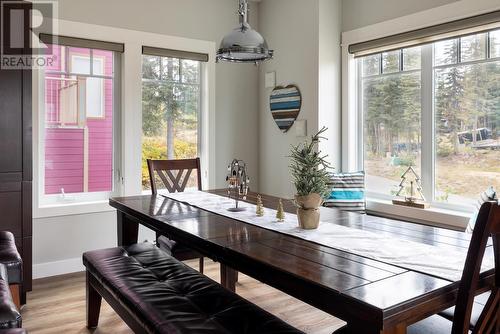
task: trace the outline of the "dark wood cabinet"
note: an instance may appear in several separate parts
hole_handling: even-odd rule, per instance
[[[22,136],[22,120],[23,116],[22,109],[23,108],[22,101],[23,90],[22,89],[22,71],[12,70],[4,70],[1,72],[0,85],[0,110],[2,111],[0,114],[0,156],[5,158],[0,159],[0,173],[17,172],[22,171],[22,147],[23,143]]]
[[[15,236],[18,249],[23,259],[24,264],[23,271],[24,277],[22,298],[24,299],[26,291],[30,291],[32,286],[32,141],[31,70],[10,70],[0,69],[0,214],[0,230],[7,230],[12,232]]]

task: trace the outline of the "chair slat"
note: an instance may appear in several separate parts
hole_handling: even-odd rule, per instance
[[[192,170],[193,169],[189,169],[188,171],[187,169],[186,175],[184,177],[181,187],[182,190],[179,191],[184,191],[187,185],[187,183],[189,180]]]
[[[167,177],[167,176],[172,180],[173,180],[170,176],[168,171],[157,170],[156,172],[162,181],[169,192],[175,192],[176,188],[174,183],[173,182],[171,183]]]
[[[496,291],[492,293],[488,299],[486,304],[484,306],[483,311],[480,316],[475,327],[474,326],[473,334],[480,333],[490,333],[496,324],[498,320],[499,292],[498,288],[495,288]]]

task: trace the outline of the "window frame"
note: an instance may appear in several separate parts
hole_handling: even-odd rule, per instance
[[[112,157],[112,191],[83,192],[63,194],[45,194],[45,109],[45,83],[46,73],[45,69],[41,69],[34,74],[33,81],[33,86],[38,92],[38,102],[38,118],[36,124],[38,136],[38,158],[34,160],[34,165],[38,170],[37,181],[37,191],[33,193],[36,196],[37,210],[46,209],[50,212],[55,212],[47,216],[56,215],[61,215],[66,212],[67,207],[76,208],[76,211],[89,212],[87,206],[95,209],[90,211],[108,211],[109,206],[104,203],[108,201],[109,197],[121,194],[123,185],[121,172],[122,166],[121,149],[122,145],[121,136],[121,93],[122,89],[121,74],[122,66],[121,53],[117,52],[113,52],[113,115],[112,136],[113,140]],[[60,72],[50,71],[51,74],[81,77],[96,77],[110,80],[109,76],[93,74],[93,55],[90,51],[90,57],[83,55],[86,58],[90,58],[91,69],[90,74],[76,74],[71,72],[71,64],[64,62],[65,70]],[[73,56],[82,57],[82,55],[76,54],[72,54],[71,59]],[[88,119],[101,119],[103,118],[88,117]],[[103,103],[105,103],[104,95],[102,96]],[[45,215],[36,214],[41,217]]]
[[[420,70],[404,70],[403,66],[404,62],[403,49],[399,49],[400,53],[400,71],[384,74],[383,69],[383,53],[376,54],[379,58],[379,74],[363,76],[362,61],[358,61],[352,57],[349,62],[354,63],[353,70],[348,77],[350,81],[354,80],[356,86],[355,95],[355,117],[358,121],[356,150],[355,165],[357,170],[364,170],[364,130],[363,89],[363,79],[374,77],[389,76],[401,73],[408,73],[420,71],[421,77],[421,175],[424,196],[434,209],[469,213],[474,211],[474,205],[440,202],[436,201],[436,153],[435,102],[434,98],[435,86],[435,71],[439,69],[485,63],[495,61],[500,61],[500,55],[494,58],[491,54],[491,32],[500,32],[500,29],[493,29],[485,33],[485,56],[481,59],[462,61],[461,56],[461,41],[465,36],[452,37],[446,40],[456,40],[458,45],[457,58],[455,63],[438,65],[434,64],[435,43],[421,45],[421,63]],[[376,201],[390,201],[394,196],[370,191],[366,191],[367,197]]]

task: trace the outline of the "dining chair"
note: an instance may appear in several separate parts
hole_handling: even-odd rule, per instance
[[[201,173],[200,158],[193,159],[165,160],[156,160],[148,159],[147,162],[151,186],[152,194],[156,195],[158,192],[158,186],[162,184],[168,192],[183,192],[189,184],[193,171],[196,171],[196,186],[198,190],[202,190],[201,179]],[[157,233],[156,238],[157,244],[160,248],[171,252],[175,258],[182,261],[194,259],[199,259],[199,270],[202,274],[204,270],[204,259],[202,255],[184,245]]]
[[[456,304],[453,310],[453,316],[450,320],[438,315],[434,315],[409,326],[406,334],[464,334],[468,333],[477,334],[500,334],[499,296],[500,276],[500,206],[493,202],[486,202],[481,206],[469,247],[458,291]],[[478,285],[481,266],[488,240],[491,235],[493,241],[495,272],[494,286],[491,290],[483,309],[479,311],[477,321],[471,325],[472,310],[475,302],[475,295]],[[335,332],[335,334],[351,334],[345,327]]]

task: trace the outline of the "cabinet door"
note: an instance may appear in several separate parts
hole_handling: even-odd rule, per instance
[[[12,192],[0,192],[0,211],[2,216],[0,219],[0,230],[12,232],[16,237],[22,237],[22,227],[21,222],[22,216],[21,191],[14,191]]]
[[[1,70],[0,73],[0,173],[7,172],[13,172],[22,171],[23,135],[23,113],[23,100],[22,71],[12,70]]]

